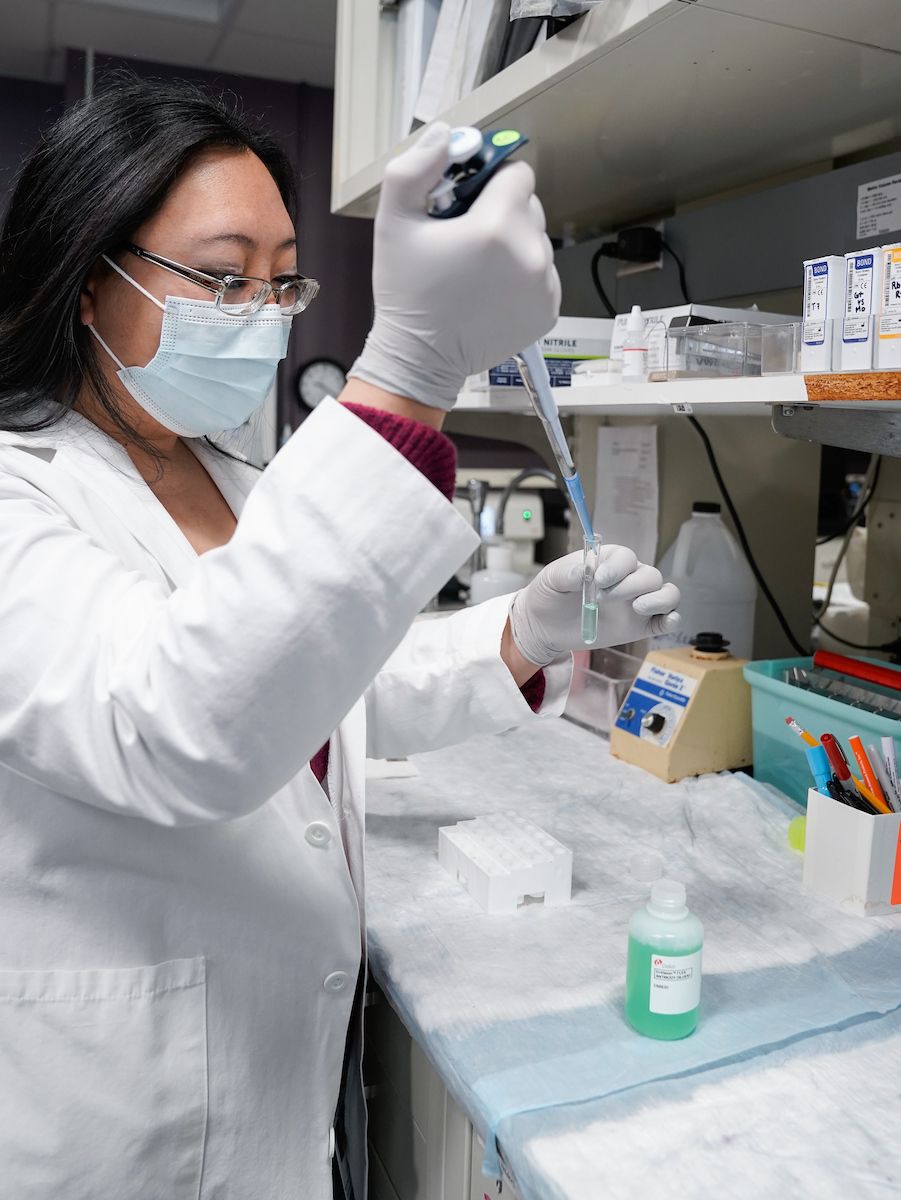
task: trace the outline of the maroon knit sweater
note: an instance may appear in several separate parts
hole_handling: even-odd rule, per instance
[[[354,404],[345,404],[346,408],[387,440],[449,500],[453,498],[456,475],[456,451],[454,445],[446,435],[420,422],[390,413]],[[544,671],[540,671],[521,688],[523,696],[533,711],[538,711],[544,699],[545,687]],[[316,754],[310,762],[311,769],[320,783],[324,780],[328,766],[329,746],[328,741]]]

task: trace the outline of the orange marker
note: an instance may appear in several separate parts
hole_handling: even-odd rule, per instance
[[[859,766],[866,788],[872,795],[871,803],[875,804],[879,811],[887,814],[893,812],[885,800],[882,790],[859,736],[854,735],[849,738],[849,745]],[[869,800],[870,796],[864,796]]]

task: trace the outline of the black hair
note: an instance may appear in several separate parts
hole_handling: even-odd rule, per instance
[[[142,80],[129,72],[119,71],[106,76],[93,96],[73,104],[44,134],[21,168],[0,233],[0,429],[33,430],[49,427],[73,406],[86,379],[111,422],[133,442],[158,459],[159,455],[127,422],[101,369],[94,340],[80,318],[80,294],[88,275],[103,253],[112,257],[161,206],[173,182],[192,160],[211,147],[253,152],[267,167],[293,220],[296,213],[292,166],[282,147],[254,120],[241,112],[237,97],[215,94],[189,81]]]

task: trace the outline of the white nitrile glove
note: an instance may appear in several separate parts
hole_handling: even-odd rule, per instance
[[[467,212],[457,218],[437,219],[426,214],[427,196],[448,166],[449,125],[436,123],[428,127],[417,142],[387,165],[374,230],[373,287],[375,314],[372,329],[349,375],[432,407],[450,411],[467,376],[496,365],[546,334],[558,318],[561,290],[532,169],[522,161],[502,165]]]
[[[676,610],[681,597],[675,584],[665,583],[657,568],[639,562],[634,552],[627,548],[611,544],[600,547],[595,578],[598,585],[598,635],[593,648],[614,646],[673,631],[682,620]],[[525,659],[543,667],[565,653],[588,648],[581,639],[583,553],[575,552],[546,565],[530,584],[515,596],[510,613],[511,630],[515,644]]]

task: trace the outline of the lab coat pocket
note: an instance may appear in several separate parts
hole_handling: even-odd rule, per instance
[[[189,1200],[198,1200],[207,1118],[206,994],[204,958],[192,958],[127,969],[0,971],[0,1200]]]

